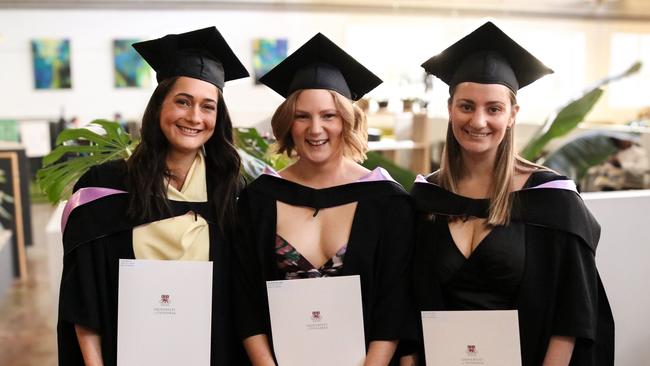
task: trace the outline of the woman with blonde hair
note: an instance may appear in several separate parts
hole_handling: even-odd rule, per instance
[[[253,365],[274,365],[276,361],[271,340],[272,335],[265,281],[356,275],[360,276],[364,330],[367,349],[365,365],[388,365],[397,362],[396,351],[399,342],[413,340],[415,336],[415,322],[410,311],[409,270],[412,247],[413,214],[407,193],[381,168],[370,171],[358,164],[364,159],[367,148],[366,118],[363,112],[352,103],[382,82],[377,77],[323,35],[319,33],[259,80],[286,98],[272,117],[272,125],[279,152],[297,158],[293,164],[278,172],[269,169],[242,192],[238,205],[243,233],[242,242],[237,247],[236,267],[241,271],[236,277],[238,320],[241,337]]]
[[[425,178],[419,177],[412,192],[419,210],[415,260],[415,291],[419,310],[518,310],[522,365],[613,365],[613,321],[611,311],[595,265],[595,251],[601,229],[585,206],[572,180],[523,159],[514,152],[514,128],[519,106],[515,98],[518,90],[552,71],[524,49],[493,24],[488,22],[422,65],[428,73],[435,75],[449,85],[450,95],[448,102],[449,120],[446,143],[440,170]]]

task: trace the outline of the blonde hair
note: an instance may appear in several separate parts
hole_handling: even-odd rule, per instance
[[[328,90],[334,99],[335,104],[343,125],[342,135],[343,141],[343,155],[357,162],[361,162],[365,160],[368,149],[367,138],[367,121],[365,113],[348,99],[335,91]],[[275,151],[279,153],[285,153],[290,157],[294,154],[295,144],[291,135],[291,128],[294,123],[296,103],[299,96],[302,90],[297,90],[287,97],[283,103],[277,108],[271,120],[271,124],[274,135],[277,141],[275,145]]]
[[[516,171],[523,172],[529,172],[535,169],[547,169],[542,166],[535,164],[524,159],[517,154],[514,149],[514,122],[511,127],[507,128],[503,139],[497,148],[494,171],[493,182],[488,193],[490,205],[487,220],[487,226],[507,225],[510,221],[513,199],[511,194],[513,178]],[[467,173],[463,164],[460,145],[454,135],[450,119],[447,131],[445,146],[442,153],[441,166],[437,177],[440,185],[451,192],[458,193],[458,183]],[[513,91],[509,90],[511,106],[513,108],[517,105],[516,96]],[[448,103],[452,103],[455,90],[452,90]]]

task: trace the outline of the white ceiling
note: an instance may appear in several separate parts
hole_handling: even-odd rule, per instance
[[[640,20],[650,20],[650,0],[453,0],[294,0],[143,0],[0,0],[0,8],[166,8],[204,8],[277,9],[286,10],[290,9],[313,10],[372,12],[458,12],[494,14],[506,14],[528,16],[555,16],[585,18],[598,18]]]

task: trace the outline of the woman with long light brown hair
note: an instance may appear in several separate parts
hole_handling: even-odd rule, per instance
[[[422,65],[428,73],[435,75],[449,85],[450,95],[448,102],[449,120],[446,143],[440,170],[425,178],[420,176],[411,192],[419,209],[415,261],[415,289],[419,310],[518,310],[523,365],[613,365],[613,321],[610,308],[595,265],[595,251],[601,229],[583,203],[573,182],[554,172],[523,159],[514,152],[514,132],[519,106],[515,97],[518,90],[552,71],[524,49],[493,24],[488,22]]]

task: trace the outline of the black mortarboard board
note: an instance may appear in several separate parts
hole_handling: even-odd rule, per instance
[[[324,89],[333,90],[350,99],[356,101],[383,81],[321,33],[318,33],[288,57],[258,80],[286,98],[296,90],[305,89]]]
[[[179,34],[170,34],[160,38],[136,43],[132,45],[136,50],[156,72],[156,77],[158,82],[165,79],[177,76],[185,76],[202,80],[213,84],[222,90],[226,81],[237,79],[249,76],[248,72],[236,56],[215,26]]]
[[[462,82],[470,81],[485,84],[501,84],[506,86],[516,93],[520,89],[547,74],[554,73],[552,71],[490,21],[483,25],[437,55],[432,57],[421,65],[427,72],[436,76],[449,85],[450,89]]]

